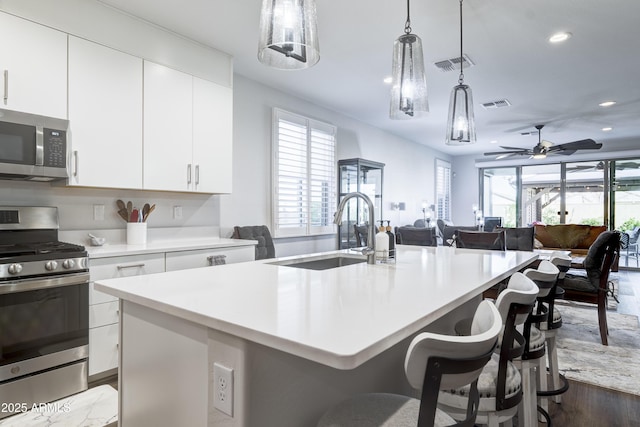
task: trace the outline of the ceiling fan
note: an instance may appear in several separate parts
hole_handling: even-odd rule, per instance
[[[527,155],[535,159],[540,159],[544,158],[549,154],[556,154],[569,155],[574,153],[578,150],[589,149],[600,149],[603,145],[591,139],[587,139],[556,145],[551,142],[541,139],[541,130],[545,125],[536,125],[535,127],[538,131],[538,144],[531,149],[527,149],[515,147],[500,146],[507,151],[492,152],[484,153],[484,155],[497,155],[496,159],[500,159],[517,155]]]

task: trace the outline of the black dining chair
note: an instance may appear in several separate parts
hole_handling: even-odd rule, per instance
[[[506,245],[505,232],[503,231],[490,232],[470,231],[460,230],[457,234],[455,241],[456,247],[460,248],[475,249],[497,250],[506,251]]]
[[[533,251],[534,247],[535,231],[534,227],[497,227],[492,231],[505,231],[506,245],[506,250]]]
[[[424,228],[405,226],[401,226],[399,227],[395,227],[396,241],[397,244],[425,246],[437,246],[437,240],[435,232],[433,228]]]

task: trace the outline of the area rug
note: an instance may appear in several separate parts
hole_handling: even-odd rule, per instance
[[[637,395],[640,395],[640,328],[637,316],[625,315],[608,310],[607,315],[609,331],[608,346],[602,346],[600,339],[596,306],[564,301],[559,301],[556,308],[562,313],[563,323],[557,334],[558,350],[558,361],[561,372],[569,379]]]

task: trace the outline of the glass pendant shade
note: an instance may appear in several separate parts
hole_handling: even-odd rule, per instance
[[[268,66],[280,69],[291,70],[308,68],[316,64],[320,57],[316,25],[316,11],[315,0],[263,0],[260,21],[260,34],[258,52],[258,58],[260,62]]]
[[[472,94],[471,89],[468,85],[463,84],[459,84],[452,89],[449,106],[446,142],[447,145],[461,145],[472,144],[476,142],[475,125]]]
[[[428,113],[427,89],[424,66],[422,43],[419,37],[410,33],[405,33],[396,39],[393,50],[392,73],[392,83],[390,107],[390,119],[408,119],[421,117]]]

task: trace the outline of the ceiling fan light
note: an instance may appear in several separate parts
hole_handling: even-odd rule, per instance
[[[258,58],[261,63],[274,68],[286,70],[295,70],[308,68],[316,64],[320,60],[319,46],[316,25],[316,11],[315,0],[263,0],[260,21],[260,31],[258,51]]]
[[[545,159],[546,157],[546,153],[538,153],[531,156],[533,157],[531,158],[536,159]]]
[[[466,145],[476,143],[475,123],[471,88],[467,85],[463,84],[459,84],[452,89],[449,106],[446,140],[446,145]]]

